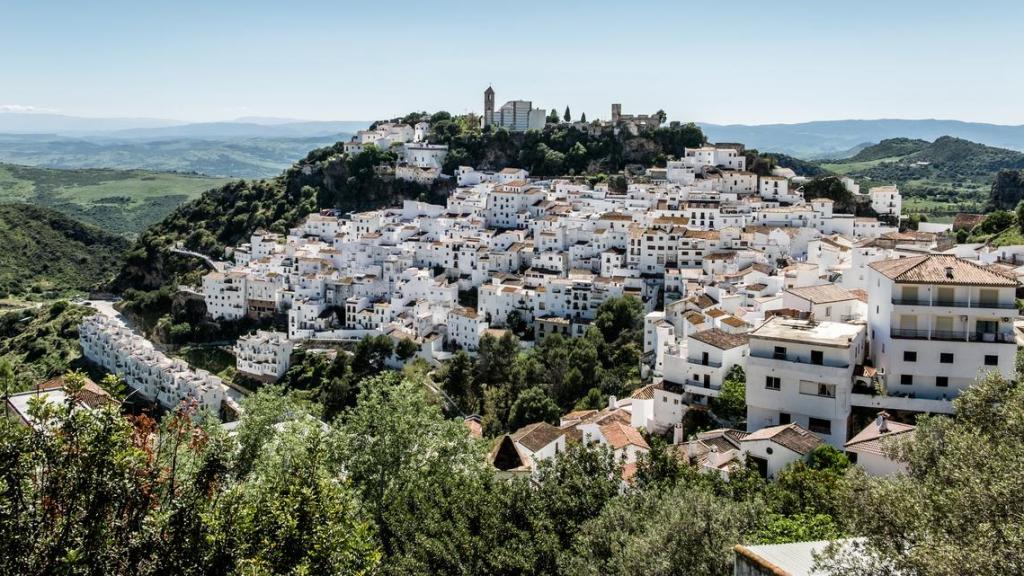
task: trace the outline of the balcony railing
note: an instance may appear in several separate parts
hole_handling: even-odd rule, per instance
[[[749,354],[751,358],[755,358],[769,360],[783,361],[835,369],[845,369],[849,368],[849,364],[836,363],[827,361],[817,362],[813,362],[809,357],[793,356],[789,356],[781,354],[771,353],[753,353]]]
[[[687,361],[690,364],[696,365],[705,366],[716,368],[721,368],[723,363],[710,360],[704,360],[697,358],[688,358]]]
[[[965,331],[921,330],[914,329],[891,329],[891,338],[906,339],[982,342],[1001,343],[1016,343],[1014,333],[969,332]]]
[[[919,306],[951,307],[974,308],[1001,309],[1016,309],[1015,303],[1005,303],[985,301],[951,300],[941,300],[909,299],[892,298],[892,305]]]

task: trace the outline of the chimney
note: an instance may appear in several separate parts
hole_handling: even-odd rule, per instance
[[[682,423],[676,423],[673,428],[673,444],[677,445],[682,443],[684,439],[684,429]]]
[[[890,416],[886,411],[882,411],[877,414],[876,421],[876,425],[880,433],[885,433],[889,431],[887,421]]]
[[[945,267],[945,274],[947,278],[952,279],[953,277],[953,268],[952,266],[949,266]]]
[[[609,395],[608,400],[608,409],[611,410],[615,410],[617,407],[617,400],[616,396],[613,395]]]

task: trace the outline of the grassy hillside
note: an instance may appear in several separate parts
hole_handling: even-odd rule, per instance
[[[58,302],[38,307],[0,313],[0,361],[9,361],[14,369],[17,381],[17,389],[22,390],[45,379],[62,374],[70,368],[77,367],[82,353],[77,342],[79,325],[82,318],[96,312],[84,307],[71,304],[65,301]]]
[[[905,211],[947,216],[959,212],[975,212],[983,210],[993,181],[1000,170],[1024,170],[1024,153],[984,145],[957,138],[945,136],[930,142],[905,138],[888,139],[864,149],[849,159],[820,161],[820,167],[833,173],[852,176],[865,188],[873,186],[894,184],[899,186],[905,197]]]
[[[0,204],[0,244],[3,248],[4,257],[0,259],[0,295],[32,293],[43,294],[51,293],[60,294],[76,291],[85,291],[108,282],[120,266],[122,255],[129,247],[128,240],[74,220],[58,212],[45,208],[23,204]]]
[[[163,218],[179,205],[200,195],[203,191],[224,184],[227,180],[184,174],[153,172],[138,170],[115,170],[99,169],[69,170],[0,164],[0,202],[7,203],[17,202],[52,208],[83,222],[95,225],[109,232],[130,235],[136,234]]]

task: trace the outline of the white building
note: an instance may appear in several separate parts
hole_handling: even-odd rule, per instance
[[[859,398],[858,402],[870,407],[929,412],[951,412],[949,401],[974,382],[981,370],[995,371],[1007,378],[1015,378],[1014,367],[1017,345],[1013,324],[1017,314],[1015,303],[1016,279],[981,264],[948,255],[924,255],[869,263],[868,303],[872,361],[886,390],[886,396]]]
[[[531,101],[519,100],[513,100],[507,102],[499,108],[495,109],[495,94],[492,88],[488,87],[484,95],[484,112],[482,120],[484,127],[490,126],[503,128],[515,132],[524,132],[528,130],[542,130],[546,122],[547,113],[542,109],[534,109]]]
[[[243,318],[246,314],[247,308],[247,290],[246,283],[248,276],[237,272],[222,273],[218,272],[213,272],[203,277],[203,294],[209,317],[216,319],[235,320]]]
[[[402,160],[411,165],[420,168],[431,168],[440,170],[448,153],[448,146],[444,145],[423,143],[410,143],[403,146],[402,155]]]
[[[849,290],[834,284],[822,284],[820,285],[789,288],[783,292],[783,307],[809,313],[815,320],[824,320],[836,322],[849,322],[865,319],[867,303],[861,301],[858,295]]]
[[[105,370],[122,378],[127,384],[145,397],[169,408],[177,407],[182,401],[195,400],[200,407],[219,413],[222,404],[226,398],[226,387],[220,378],[204,370],[193,370],[184,360],[169,358],[155,348],[151,342],[136,334],[118,319],[98,314],[85,318],[79,328],[79,342],[85,357]]]
[[[717,328],[693,332],[688,335],[684,358],[667,354],[665,362],[664,379],[684,385],[683,389],[698,403],[707,403],[708,399],[719,396],[724,381],[733,367],[745,365],[748,346],[746,335],[730,333]]]
[[[240,337],[235,346],[236,368],[239,372],[251,377],[264,381],[275,381],[286,373],[290,365],[290,359],[293,348],[293,342],[287,338],[286,333],[259,330],[252,334]]]
[[[754,463],[763,477],[771,479],[776,477],[779,472],[794,462],[804,460],[811,451],[822,443],[821,438],[795,423],[788,423],[764,428],[750,433],[741,439],[741,449],[745,454],[747,461]]]
[[[902,214],[902,198],[901,194],[896,186],[880,186],[870,188],[868,193],[870,197],[872,209],[880,215],[890,215],[898,217]]]
[[[845,451],[853,463],[864,469],[867,474],[874,476],[884,476],[901,473],[906,473],[908,469],[907,463],[895,459],[886,451],[892,448],[889,444],[912,438],[916,426],[891,420],[889,414],[882,410],[874,420],[845,444]]]
[[[795,423],[813,432],[832,445],[841,448],[847,439],[847,424],[851,409],[851,396],[855,369],[865,355],[865,326],[856,324],[795,320],[775,316],[750,333],[746,391],[748,432],[767,426]]]

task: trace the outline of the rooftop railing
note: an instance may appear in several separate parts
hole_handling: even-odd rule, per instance
[[[899,329],[891,329],[891,338],[904,339],[937,340],[944,341],[962,341],[996,343],[1015,343],[1016,339],[1014,333],[1002,332],[951,331],[940,330]]]
[[[929,300],[919,298],[915,299],[910,299],[892,298],[892,304],[896,305],[917,306],[952,307],[1000,309],[1016,309],[1015,303],[1006,303],[987,301],[947,300],[943,299]]]

